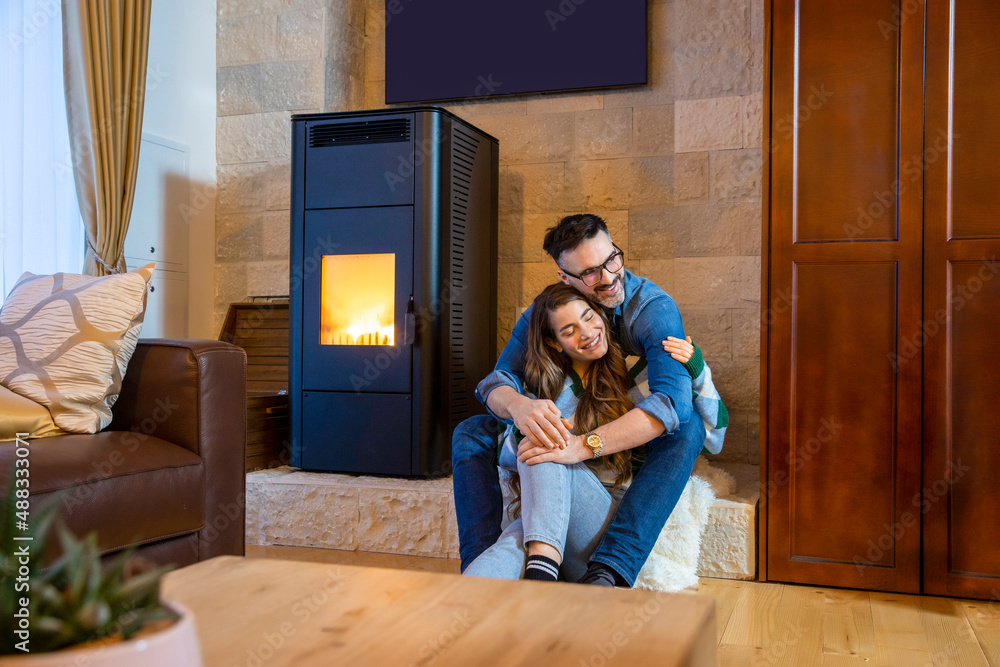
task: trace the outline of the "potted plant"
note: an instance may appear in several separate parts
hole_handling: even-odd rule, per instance
[[[54,517],[58,500],[30,514],[27,530],[18,529],[18,510],[13,482],[0,513],[0,614],[3,640],[0,649],[0,667],[14,667],[68,665],[88,665],[93,667],[203,665],[191,613],[174,603],[162,603],[159,596],[160,579],[171,567],[152,568],[134,559],[130,548],[107,566],[102,562],[94,532],[79,540]],[[42,567],[42,556],[53,531],[57,529],[63,549],[62,555],[50,565]]]

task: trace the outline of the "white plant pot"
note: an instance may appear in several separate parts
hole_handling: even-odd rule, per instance
[[[80,665],[91,667],[203,667],[202,659],[192,613],[183,606],[173,602],[164,603],[180,615],[179,620],[167,628],[151,635],[114,644],[103,645],[80,649],[68,649],[47,653],[15,655],[0,657],[0,667],[76,667]]]

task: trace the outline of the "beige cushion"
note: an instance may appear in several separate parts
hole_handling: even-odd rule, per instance
[[[0,309],[0,384],[48,408],[55,424],[66,432],[94,433],[111,423],[111,408],[117,398],[128,362],[135,349],[143,319],[148,284],[153,274],[154,264],[127,273],[101,277],[61,273],[50,275],[23,274]]]
[[[64,432],[55,425],[47,408],[0,385],[0,441],[14,440],[19,433],[22,437],[37,438],[63,434]]]

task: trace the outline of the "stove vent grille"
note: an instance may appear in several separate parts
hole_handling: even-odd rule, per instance
[[[467,374],[466,350],[468,349],[465,300],[462,295],[466,287],[466,265],[468,214],[473,182],[473,166],[479,155],[481,142],[479,138],[457,126],[453,126],[451,157],[452,161],[451,234],[451,255],[450,264],[451,286],[450,331],[451,345],[450,368],[450,414],[453,427],[471,415],[473,406],[469,403],[473,400],[468,385],[471,380]]]
[[[398,119],[376,120],[346,123],[331,123],[309,126],[309,147],[314,148],[409,141],[411,133],[410,119],[406,118]]]

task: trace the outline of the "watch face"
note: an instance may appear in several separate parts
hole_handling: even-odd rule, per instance
[[[588,446],[593,447],[597,447],[601,442],[600,435],[592,434],[587,436],[587,442]]]

